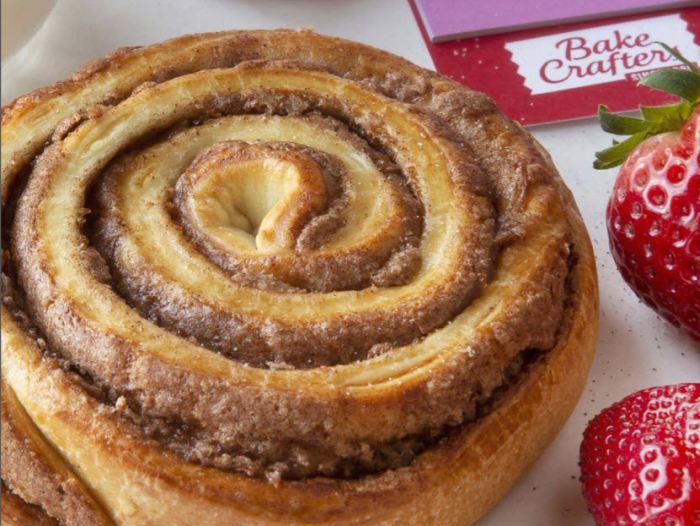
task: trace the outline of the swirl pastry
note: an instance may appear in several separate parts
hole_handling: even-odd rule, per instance
[[[119,50],[61,82],[26,95],[5,108],[2,121],[3,277],[2,344],[2,473],[7,523],[84,525],[467,524],[476,520],[498,500],[561,428],[584,386],[597,332],[597,289],[592,249],[574,202],[543,149],[522,129],[505,118],[485,96],[374,48],[305,31],[235,31],[187,36],[153,46]]]

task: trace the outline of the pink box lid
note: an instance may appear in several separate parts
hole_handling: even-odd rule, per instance
[[[481,35],[498,33],[570,22],[595,19],[624,14],[699,4],[699,0],[588,0],[582,1],[558,0],[415,0],[431,41],[438,42]]]

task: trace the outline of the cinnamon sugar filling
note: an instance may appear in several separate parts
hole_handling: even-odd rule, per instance
[[[9,220],[7,278],[27,303],[13,300],[17,318],[43,342],[44,350],[89,391],[146,437],[192,461],[273,481],[321,476],[350,478],[403,466],[453,430],[472,421],[525,367],[528,349],[546,350],[554,344],[565,305],[570,233],[558,190],[550,187],[545,168],[509,147],[517,130],[490,134],[497,127],[490,103],[478,94],[429,87],[430,76],[358,78],[359,82],[333,75],[333,68],[257,60],[232,69],[208,70],[142,88],[111,108],[103,108],[55,138],[37,162]],[[183,129],[145,141],[181,122]]]

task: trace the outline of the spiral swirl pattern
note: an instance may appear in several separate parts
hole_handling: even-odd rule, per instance
[[[62,455],[43,455],[49,493],[57,471],[77,468],[76,486],[58,500],[40,495],[11,465],[2,476],[26,501],[38,503],[64,523],[140,523],[160,512],[145,501],[127,506],[88,466],[99,461],[78,453],[75,420],[88,415],[94,433],[117,451],[147,447],[147,463],[163,479],[167,470],[203,470],[224,486],[251,479],[280,488],[322,478],[352,481],[400,469],[489,409],[496,395],[517,378],[535,355],[554,349],[571,323],[573,269],[590,250],[572,201],[544,155],[526,134],[500,116],[487,98],[382,52],[306,32],[276,31],[197,35],[146,48],[122,50],[59,84],[19,99],[3,113],[2,193],[5,216],[3,375],[8,424],[2,429],[9,442],[32,429]]]

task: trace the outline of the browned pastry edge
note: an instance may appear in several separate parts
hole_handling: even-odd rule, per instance
[[[270,524],[353,524],[464,525],[473,523],[490,509],[533,462],[554,437],[573,409],[585,384],[597,337],[598,320],[597,303],[597,286],[593,257],[583,227],[579,223],[577,239],[580,250],[570,278],[571,294],[567,315],[557,347],[545,354],[503,394],[494,410],[436,447],[420,455],[411,466],[375,477],[368,477],[354,481],[336,481],[324,479],[284,483],[277,489],[250,479],[250,497],[269,507]],[[2,515],[8,526],[33,526],[44,522],[30,522],[29,515],[24,515],[19,523],[12,515]],[[305,503],[292,512],[284,504],[288,502]],[[251,517],[241,514],[241,525]],[[15,496],[4,494],[3,501]],[[26,504],[26,511],[35,509]],[[138,458],[139,450],[132,453]]]
[[[555,349],[546,354],[525,374],[503,394],[494,410],[436,447],[420,455],[411,466],[375,477],[368,477],[354,481],[337,481],[322,479],[285,483],[277,488],[250,479],[249,497],[268,508],[269,524],[339,524],[466,525],[475,522],[499,500],[553,439],[572,411],[585,384],[597,336],[597,288],[593,259],[584,252],[572,272],[572,303],[560,342]],[[12,517],[3,517],[9,526],[39,526],[42,522],[12,522]],[[242,512],[239,524],[256,524],[253,518]],[[292,510],[284,503],[295,502],[298,509]],[[139,450],[132,453],[138,458]]]
[[[3,382],[0,430],[2,461],[2,519],[10,524],[31,525],[55,524],[54,517],[60,524],[91,525],[103,525],[111,523],[101,506],[81,480],[63,462],[24,410],[11,389]],[[32,500],[35,504],[26,503],[18,494]],[[13,484],[11,490],[7,488],[6,483]],[[7,513],[5,507],[6,502],[9,507]]]
[[[0,506],[1,510],[1,523],[10,526],[61,526],[58,522],[47,514],[41,507],[29,504],[2,484],[0,488],[2,495]]]

